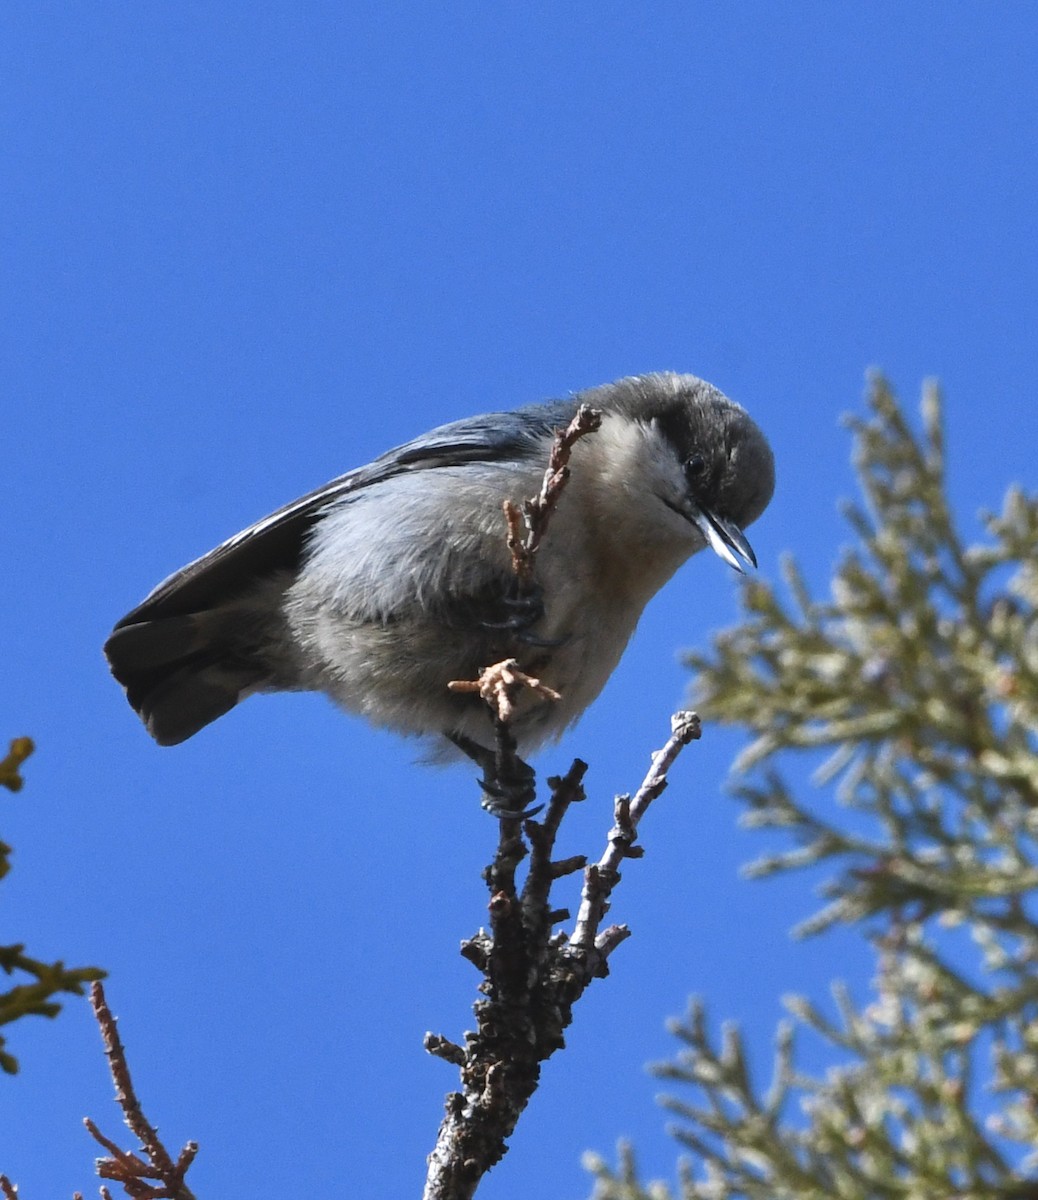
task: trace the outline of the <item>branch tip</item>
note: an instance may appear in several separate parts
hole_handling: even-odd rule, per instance
[[[423,1040],[423,1046],[428,1053],[460,1067],[464,1066],[466,1061],[465,1051],[462,1047],[439,1034],[427,1032]]]

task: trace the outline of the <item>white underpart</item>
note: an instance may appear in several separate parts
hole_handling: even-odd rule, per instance
[[[287,592],[283,611],[299,656],[300,678],[350,710],[405,732],[428,734],[459,726],[458,701],[447,693],[446,682],[464,673],[466,630],[444,627],[435,618],[436,601],[478,594],[496,574],[509,571],[502,501],[520,502],[538,491],[544,466],[512,463],[423,470],[373,485],[332,508],[319,523],[306,568]],[[559,641],[555,647],[516,644],[518,662],[563,695],[555,705],[531,695],[521,703],[519,731],[526,746],[561,733],[595,699],[616,666],[648,600],[705,541],[698,528],[669,507],[687,498],[680,462],[655,428],[608,414],[599,431],[575,445],[570,478],[541,545],[534,574],[545,600],[545,616],[531,632],[541,642]],[[488,727],[485,715],[475,707],[460,724],[462,731],[485,741]],[[477,627],[468,640],[487,637]]]

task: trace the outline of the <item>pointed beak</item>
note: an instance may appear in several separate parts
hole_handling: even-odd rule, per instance
[[[745,572],[744,563],[757,567],[757,561],[751,546],[740,528],[733,522],[705,508],[698,508],[698,513],[692,517],[693,522],[699,529],[714,552],[741,574]]]

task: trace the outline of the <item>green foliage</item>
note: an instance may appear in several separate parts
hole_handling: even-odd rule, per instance
[[[24,782],[20,774],[20,768],[22,764],[34,750],[34,744],[29,737],[21,737],[11,740],[8,754],[0,762],[0,785],[7,787],[10,791],[15,792],[20,790]]]
[[[658,1072],[692,1094],[664,1102],[682,1121],[676,1136],[693,1153],[678,1184],[683,1200],[822,1198],[1038,1197],[1038,928],[1033,893],[1038,880],[1038,623],[1038,500],[1010,488],[1001,515],[984,518],[991,540],[967,546],[957,529],[946,498],[940,398],[932,386],[923,391],[923,434],[917,437],[883,380],[871,384],[869,419],[851,421],[865,506],[847,509],[859,542],[838,563],[829,600],[814,600],[792,559],[783,566],[788,599],[758,580],[743,588],[746,619],[689,661],[697,673],[697,706],[705,719],[741,725],[752,740],[737,762],[747,825],[784,832],[791,844],[750,866],[756,878],[822,863],[832,868],[822,908],[799,931],[816,935],[838,924],[859,926],[878,954],[874,1000],[861,1010],[837,984],[835,1020],[803,996],[786,1000],[795,1020],[780,1029],[771,1085],[762,1096],[754,1088],[737,1028],[725,1028],[718,1046],[712,1041],[700,1005],[673,1028],[685,1048]],[[596,1200],[652,1200],[672,1194],[660,1184],[646,1191],[627,1156],[616,1173],[595,1159]],[[799,754],[826,755],[812,778],[839,802],[805,806],[782,775]],[[794,1032],[806,1025],[830,1044],[834,1066],[820,1079],[795,1066]]]
[[[60,1011],[62,1005],[52,998],[61,993],[84,995],[84,985],[104,977],[104,972],[97,968],[66,969],[61,962],[44,963],[26,956],[22,944],[0,946],[0,968],[8,977],[18,972],[30,977],[31,982],[16,985],[0,995],[0,1027],[30,1014],[54,1018]],[[15,793],[24,785],[19,768],[34,749],[32,741],[25,737],[12,740],[8,754],[0,763],[0,784]],[[18,1069],[18,1060],[5,1050],[6,1040],[0,1035],[0,1071],[13,1075]],[[9,871],[10,847],[0,841],[0,879]]]

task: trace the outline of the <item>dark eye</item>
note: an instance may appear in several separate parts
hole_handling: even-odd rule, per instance
[[[706,467],[706,460],[703,455],[698,453],[693,455],[686,461],[685,468],[686,475],[689,479],[693,479],[702,475]]]

